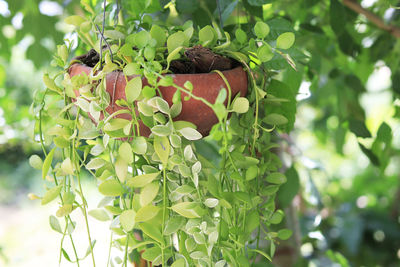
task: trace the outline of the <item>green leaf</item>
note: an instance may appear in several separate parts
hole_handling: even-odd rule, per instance
[[[204,27],[199,31],[199,40],[201,44],[205,47],[209,46],[213,46],[215,43],[217,38],[215,30],[209,25],[208,25]]]
[[[167,43],[168,53],[170,54],[176,49],[181,46],[183,46],[186,38],[185,34],[181,31],[177,31],[179,32],[174,33],[168,37]]]
[[[372,164],[376,165],[374,166],[379,166],[380,164],[380,160],[374,152],[370,149],[369,149],[359,142],[359,146],[363,153],[368,157]]]
[[[387,123],[383,122],[382,123],[379,128],[377,134],[377,139],[378,139],[383,142],[387,144],[388,144],[391,142],[392,138],[392,130],[390,126]]]
[[[276,46],[281,49],[289,49],[294,44],[295,40],[295,36],[293,32],[287,32],[278,36]]]
[[[92,28],[92,23],[90,21],[86,21],[82,23],[81,24],[79,28],[81,32],[85,33],[89,33]],[[63,61],[66,62],[66,60]]]
[[[133,161],[133,156],[132,149],[130,144],[126,142],[122,143],[118,150],[120,157],[124,159],[128,164],[131,164]]]
[[[261,21],[259,21],[255,24],[254,29],[254,31],[257,37],[261,39],[263,39],[269,34],[270,30],[269,25]]]
[[[64,202],[64,204],[73,204],[75,200],[75,194],[73,192],[69,191],[68,191],[63,194],[62,198]]]
[[[98,189],[100,193],[106,196],[119,196],[123,194],[124,193],[124,189],[121,184],[117,181],[113,179],[114,180],[107,180],[103,182],[99,185]]]
[[[144,252],[141,255],[141,257],[145,260],[149,262],[152,262],[152,264],[157,264],[157,266],[160,264],[156,263],[154,263],[158,261],[161,256],[162,252],[161,253],[161,248],[158,246],[153,246],[155,247],[146,248]]]
[[[53,148],[48,154],[45,159],[42,168],[42,179],[46,179],[45,178],[49,170],[50,169],[54,154],[55,150],[55,148]]]
[[[121,32],[117,30],[105,30],[104,32],[104,36],[111,39],[116,40],[120,40],[118,39],[124,40],[126,35]]]
[[[110,220],[110,217],[107,212],[103,209],[94,209],[96,210],[91,210],[87,213],[91,216],[96,219],[100,221],[106,221]]]
[[[248,102],[247,98],[242,97],[238,97],[233,103],[232,106],[232,110],[237,113],[246,113],[248,111],[249,107],[249,100]]]
[[[182,227],[185,225],[186,221],[187,220],[183,218],[185,217],[179,216],[172,216],[174,217],[170,217],[166,224],[164,231],[164,235],[170,235],[177,232]]]
[[[278,231],[278,238],[282,240],[286,240],[290,238],[292,234],[292,231],[289,229],[282,229]]]
[[[68,50],[66,45],[64,44],[62,45],[58,45],[57,48],[57,55],[63,60],[64,64],[67,62],[68,56]]]
[[[188,166],[181,164],[178,166],[179,172],[183,177],[187,178],[191,176],[192,176],[191,170]]]
[[[56,215],[58,217],[63,217],[69,215],[72,211],[73,207],[72,204],[65,204],[57,210]]]
[[[173,124],[175,129],[178,131],[182,129],[187,127],[196,129],[197,127],[196,125],[190,122],[186,121],[174,121]]]
[[[260,217],[257,211],[255,210],[253,210],[246,218],[246,232],[250,234],[251,233],[260,225]]]
[[[272,113],[265,116],[266,117],[262,120],[266,123],[272,125],[281,125],[286,124],[288,123],[288,119],[284,116],[280,114],[274,113]]]
[[[205,244],[206,242],[206,240],[203,234],[199,233],[195,233],[194,232],[193,237],[196,243],[202,245],[200,244]]]
[[[284,213],[280,210],[277,210],[271,217],[269,220],[270,223],[274,224],[278,224],[282,221],[284,217]]]
[[[61,234],[63,234],[63,232],[61,228],[60,224],[58,220],[55,216],[51,215],[49,218],[49,222],[52,229]]]
[[[144,206],[138,210],[135,217],[135,221],[138,222],[144,222],[149,220],[153,218],[159,213],[160,209],[159,207],[152,205],[146,205],[148,206]]]
[[[266,62],[270,60],[274,57],[274,54],[269,46],[264,44],[260,47],[259,47],[257,51],[257,55],[261,62]]]
[[[29,162],[30,166],[36,169],[41,170],[43,165],[43,161],[42,160],[39,156],[34,154],[35,155],[33,155],[29,158]]]
[[[252,180],[257,177],[258,173],[258,166],[253,165],[249,167],[246,171],[246,180],[248,181]]]
[[[147,149],[147,143],[145,138],[140,136],[141,137],[134,137],[134,138],[131,142],[133,152],[137,154],[142,155],[146,153]]]
[[[59,186],[56,186],[47,191],[43,197],[41,203],[41,205],[45,205],[49,203],[55,199],[60,193],[62,189],[62,185],[57,185]]]
[[[178,131],[179,133],[183,135],[186,139],[191,140],[198,140],[202,138],[202,135],[196,130],[192,128],[187,127],[179,130]]]
[[[168,54],[167,58],[167,62],[168,68],[171,61],[179,58],[179,52],[184,48],[181,46],[179,46],[177,47]]]
[[[204,258],[208,257],[207,256],[203,251],[195,251],[191,253],[190,256],[191,258],[196,260]]]
[[[143,54],[146,59],[146,60],[151,61],[154,59],[156,52],[156,50],[152,47],[148,47],[148,45],[145,49]]]
[[[268,92],[278,98],[284,98],[290,101],[280,103],[279,105],[265,105],[265,114],[277,113],[284,115],[288,119],[288,123],[283,126],[279,127],[287,132],[290,131],[293,127],[295,119],[296,109],[296,101],[295,96],[297,93],[297,91],[295,92],[286,84],[275,79],[272,80],[268,87]]]
[[[222,88],[219,92],[217,97],[215,101],[215,103],[220,103],[220,104],[224,103],[225,100],[227,96],[227,92],[225,88]]]
[[[75,104],[81,108],[84,112],[89,112],[90,107],[90,103],[85,99],[81,97],[78,97],[76,100]]]
[[[192,166],[192,173],[196,173],[196,174],[200,173],[202,166],[200,161],[195,162]]]
[[[160,172],[155,172],[157,173],[152,173],[140,175],[133,177],[132,177],[127,180],[127,185],[131,187],[140,188],[145,186],[152,182],[155,178],[156,179]]]
[[[115,167],[115,171],[118,178],[121,182],[124,182],[126,180],[128,169],[128,164],[123,156],[119,156],[116,161],[114,167]]]
[[[219,202],[218,199],[214,198],[207,198],[204,202],[205,205],[210,208],[213,208],[217,206]]]
[[[282,185],[279,190],[277,197],[279,201],[280,207],[283,208],[287,207],[292,201],[297,194],[299,190],[300,186],[299,176],[294,166],[291,166],[290,168],[286,170],[285,174],[287,178],[288,182]]]
[[[187,238],[185,241],[185,245],[186,249],[188,252],[192,252],[197,246],[197,244],[194,240],[193,238]]]
[[[166,39],[166,34],[164,30],[161,27],[157,25],[153,25],[150,31],[150,34],[152,38],[156,40],[157,44],[157,47],[161,47],[164,46],[167,38]]]
[[[64,174],[71,175],[75,174],[74,173],[74,168],[72,164],[71,159],[68,157],[62,162],[61,167],[61,168]]]
[[[116,119],[111,119],[104,127],[104,131],[114,131],[119,130],[123,128],[128,124],[132,122],[129,120],[118,118],[114,118]]]
[[[177,134],[173,134],[169,136],[170,141],[171,145],[175,148],[177,148],[181,147],[182,142],[180,136],[176,135]]]
[[[163,237],[159,228],[158,228],[152,224],[144,222],[139,225],[140,228],[145,234],[161,244],[163,244],[165,243],[163,239]]]
[[[140,204],[142,207],[147,205],[151,203],[154,200],[158,193],[159,189],[159,184],[156,182],[146,185],[141,191],[140,196]]]
[[[95,158],[91,159],[86,165],[86,168],[89,169],[98,169],[105,165],[106,161],[100,158]]]
[[[272,261],[271,257],[264,252],[257,249],[249,249],[249,251],[253,251],[257,253],[258,253],[263,256],[267,259],[272,262]]]
[[[186,267],[186,263],[184,259],[182,258],[181,258],[177,260],[170,266],[173,267]]]
[[[155,100],[158,110],[162,112],[163,113],[168,115],[170,113],[170,109],[168,103],[163,99],[159,97],[156,97],[156,100]]]
[[[65,259],[70,262],[72,263],[73,262],[70,258],[68,254],[65,250],[64,248],[61,248],[62,253]]]
[[[136,212],[132,209],[128,209],[130,210],[124,210],[121,214],[119,218],[121,225],[124,230],[128,232],[132,230],[134,228],[135,222]]]
[[[214,104],[214,111],[220,122],[221,121],[225,118],[226,115],[227,117],[227,111],[225,105],[221,103],[218,103]]]
[[[187,161],[191,161],[194,155],[193,153],[193,149],[192,149],[191,145],[187,145],[184,149],[184,157]]]
[[[357,137],[368,138],[372,137],[371,133],[370,132],[363,121],[358,119],[351,118],[349,121],[349,127],[350,131],[354,133]]]
[[[156,136],[160,136],[164,137],[169,135],[171,134],[171,130],[168,126],[164,125],[157,125],[151,128],[152,133],[156,135]]]
[[[247,42],[247,36],[246,32],[239,28],[239,29],[236,30],[235,35],[236,39],[240,42],[239,43],[243,44]]]
[[[143,30],[135,34],[133,40],[134,38],[134,42],[138,48],[144,48],[150,41],[151,37],[149,33],[147,31]]]
[[[281,184],[286,182],[286,176],[283,174],[278,172],[274,172],[269,174],[266,179],[269,183],[277,184]]]
[[[128,76],[135,75],[139,75],[141,71],[140,70],[140,64],[136,63],[129,63],[124,67],[123,71],[124,75]]]
[[[172,206],[172,207],[170,208],[179,214],[187,218],[200,218],[200,215],[197,213],[195,209],[198,205],[198,204],[191,202],[182,202]]]
[[[55,84],[54,80],[50,78],[48,74],[44,74],[43,79],[43,81],[46,87],[51,90],[57,93],[61,93],[62,92],[61,88],[60,88]]]
[[[336,35],[340,35],[345,29],[347,20],[346,15],[346,10],[344,6],[337,0],[330,0],[330,6],[329,13],[330,25],[332,29],[336,34]]]
[[[162,137],[158,136],[154,136],[154,149],[159,158],[164,166],[166,166],[168,161],[170,150],[170,145],[169,140],[168,138],[164,136]]]
[[[77,27],[81,25],[82,23],[86,21],[83,17],[77,15],[74,15],[70,16],[64,19],[64,22],[68,24],[73,25]]]
[[[128,102],[129,103],[133,103],[139,96],[141,92],[142,88],[142,80],[140,76],[136,77],[132,78],[134,79],[129,80],[127,84],[126,83],[125,91],[126,99]]]

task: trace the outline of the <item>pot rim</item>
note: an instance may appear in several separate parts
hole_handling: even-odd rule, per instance
[[[192,75],[196,76],[205,75],[203,76],[218,74],[216,71],[209,71],[211,72],[203,73],[176,73],[178,74],[172,73],[166,73],[161,75],[171,76],[173,77],[177,75],[182,76],[190,76]],[[88,69],[93,70],[94,67],[91,67],[83,63],[79,62],[73,62],[68,68],[68,73],[70,73],[70,69],[75,65],[77,65],[88,68]],[[244,67],[241,65],[228,70],[219,71],[223,73],[228,73],[235,70],[240,69],[247,73],[247,72]],[[118,69],[111,72],[109,73],[118,72],[123,72],[123,70],[119,69]],[[132,76],[142,76],[144,75],[139,75],[133,74],[135,75],[127,75],[127,77]]]

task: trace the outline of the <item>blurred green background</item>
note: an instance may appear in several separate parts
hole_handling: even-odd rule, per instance
[[[400,26],[399,1],[375,0],[354,1],[363,9],[355,12],[346,7],[346,1],[330,0],[279,1],[265,0],[221,1],[227,29],[239,13],[234,10],[248,10],[249,21],[261,19],[275,25],[291,24],[297,30],[295,47],[305,55],[304,60],[297,62],[297,69],[279,73],[280,79],[294,90],[298,101],[295,127],[289,135],[282,134],[282,145],[285,149],[284,162],[291,167],[287,170],[288,182],[280,191],[279,204],[287,214],[286,224],[296,232],[288,244],[283,243],[278,251],[275,264],[289,267],[291,263],[300,266],[399,266],[400,262],[400,79],[400,39],[388,31],[379,28],[361,13],[365,10],[372,12],[386,25]],[[70,27],[62,21],[70,14],[84,14],[78,1],[0,0],[0,266],[58,266],[59,236],[48,226],[48,217],[55,207],[41,207],[39,203],[28,199],[27,194],[33,192],[40,195],[43,189],[40,173],[29,166],[28,159],[31,154],[42,154],[34,135],[35,119],[31,104],[39,91],[45,89],[41,79],[44,72],[51,72],[52,55],[57,45],[66,39],[78,42]],[[191,18],[200,26],[204,22],[204,4],[215,10],[215,1],[175,0],[175,8],[182,17]],[[93,221],[98,241],[107,238],[100,234],[108,225]],[[283,61],[273,60],[269,66],[278,70]],[[88,178],[88,188],[95,183]],[[162,7],[171,1],[160,1]],[[95,0],[86,2],[100,5]]]

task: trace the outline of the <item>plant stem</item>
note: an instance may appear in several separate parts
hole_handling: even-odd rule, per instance
[[[111,259],[111,255],[112,243],[113,237],[113,233],[111,230],[110,241],[108,253],[107,263],[107,267],[108,267]]]
[[[75,257],[76,257],[76,262],[78,267],[80,266],[79,261],[79,260],[76,249],[75,245],[73,241],[72,236],[70,233],[69,235],[71,242]]]
[[[124,266],[127,267],[128,253],[128,248],[129,238],[129,234],[127,234],[126,237],[125,251],[124,256]]]
[[[167,191],[166,172],[166,166],[163,166],[163,207],[162,226],[162,233],[164,236],[165,222],[167,210]],[[165,258],[164,245],[162,248],[162,266],[166,266],[165,263]]]

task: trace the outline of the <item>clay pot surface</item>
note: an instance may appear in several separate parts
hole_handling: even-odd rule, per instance
[[[201,97],[211,103],[214,103],[221,89],[227,87],[221,76],[217,73],[211,73],[189,74],[165,74],[172,77],[175,84],[182,87],[186,81],[190,81],[193,86],[192,93],[196,96]],[[197,130],[204,136],[207,136],[212,127],[218,120],[212,109],[200,101],[192,98],[186,101],[184,99],[187,94],[182,92],[182,112],[178,116],[174,118],[174,121],[186,121],[191,122],[197,126]],[[105,110],[111,114],[123,108],[114,103],[119,99],[125,99],[125,92],[126,80],[122,71],[114,71],[106,75],[106,90],[110,95],[111,103]],[[247,93],[247,75],[241,66],[236,68],[222,72],[230,85],[232,94],[232,99],[239,93],[243,98]],[[82,64],[74,63],[69,67],[69,73],[71,77],[83,73],[89,74],[92,68]],[[174,94],[177,89],[171,85],[167,87],[158,87],[163,97],[172,107],[172,99]],[[140,121],[140,134],[147,137],[151,131]],[[132,117],[128,114],[121,114],[116,117],[130,120]],[[142,78],[143,86],[148,85],[146,78]],[[128,76],[127,79],[129,80],[137,76]],[[80,93],[76,91],[77,97]],[[102,114],[100,119],[104,118]]]

